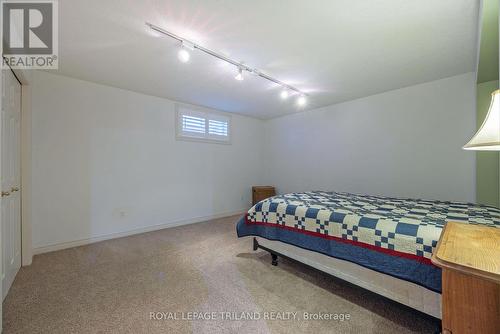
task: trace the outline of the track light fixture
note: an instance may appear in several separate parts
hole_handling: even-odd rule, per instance
[[[186,42],[182,41],[181,44],[180,48],[178,52],[178,58],[181,62],[185,63],[189,62],[190,58],[190,51],[194,50],[194,47],[190,44]]]
[[[243,69],[241,68],[238,69],[238,73],[235,77],[235,79],[239,81],[243,81],[244,79],[243,73]]]
[[[190,59],[190,53],[184,48],[182,46],[178,52],[178,58],[181,62],[185,63],[189,61]]]
[[[294,92],[298,94],[297,103],[300,107],[306,105],[307,101],[307,94],[292,86],[259,71],[258,69],[250,67],[242,63],[217,52],[190,41],[171,32],[150,23],[146,22],[146,25],[150,28],[152,32],[173,38],[181,43],[181,48],[178,53],[178,57],[180,61],[185,63],[190,60],[190,54],[189,50],[193,50],[196,49],[209,55],[224,61],[237,67],[238,73],[235,77],[236,80],[240,81],[244,80],[243,71],[247,71],[278,85],[283,88],[279,96],[283,99],[287,99],[291,92]]]
[[[306,96],[304,95],[300,95],[297,99],[297,104],[302,107],[303,106],[305,106],[307,102]]]
[[[289,97],[289,93],[287,89],[283,89],[280,94],[281,99],[285,100]]]

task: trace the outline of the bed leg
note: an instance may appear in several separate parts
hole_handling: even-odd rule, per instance
[[[254,237],[253,240],[253,250],[256,251],[258,250],[258,245],[259,247],[257,239]]]
[[[277,266],[278,264],[278,256],[275,254],[271,253],[272,259],[272,264],[273,266]]]

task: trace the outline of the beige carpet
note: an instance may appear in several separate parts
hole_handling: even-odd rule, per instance
[[[36,256],[31,266],[21,269],[3,305],[4,333],[270,333],[433,333],[440,324],[434,319],[423,315],[364,290],[295,263],[281,259],[278,267],[271,266],[269,254],[263,251],[252,252],[250,238],[237,239],[235,232],[236,217],[217,220],[133,236]],[[350,314],[350,320],[302,320],[303,312]],[[263,319],[270,312],[298,312],[297,320]],[[150,320],[150,312],[161,312],[165,316],[178,316],[178,320]],[[241,312],[256,312],[253,320],[241,320]],[[182,320],[198,314],[206,317],[211,316],[214,320]],[[220,312],[236,312],[223,320]],[[208,315],[200,312],[215,312]]]

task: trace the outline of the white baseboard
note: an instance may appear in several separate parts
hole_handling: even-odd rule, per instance
[[[97,236],[83,239],[43,246],[34,248],[33,253],[34,255],[46,253],[54,251],[86,245],[102,241],[124,237],[132,235],[144,233],[179,226],[202,222],[236,215],[242,215],[246,210],[242,209],[242,210],[201,217],[197,217],[189,219],[170,222],[126,231]]]

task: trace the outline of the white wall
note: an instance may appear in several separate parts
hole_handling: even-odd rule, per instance
[[[468,201],[475,201],[475,153],[463,151],[461,147],[473,135],[475,128],[475,75],[471,73],[389,92],[319,109],[265,121],[233,115],[233,144],[229,145],[176,141],[174,102],[163,99],[37,71],[32,80],[32,226],[35,251],[50,250],[52,246],[80,240],[104,238],[124,232],[148,229],[158,225],[170,225],[243,211],[250,206],[250,187],[255,184],[275,184],[280,193],[318,189],[393,196]]]
[[[33,244],[37,248],[154,226],[243,211],[250,206],[251,185],[262,183],[261,152],[263,133],[263,121],[232,115],[233,128],[232,145],[176,141],[174,102],[163,99],[37,71],[33,79],[32,106],[32,210]]]
[[[475,132],[475,73],[470,73],[409,87],[323,108],[270,120],[265,125],[266,130],[265,161],[267,182],[276,185],[280,193],[295,191],[318,190],[345,191],[364,194],[376,194],[389,196],[469,201],[475,201],[475,154],[461,149]]]

